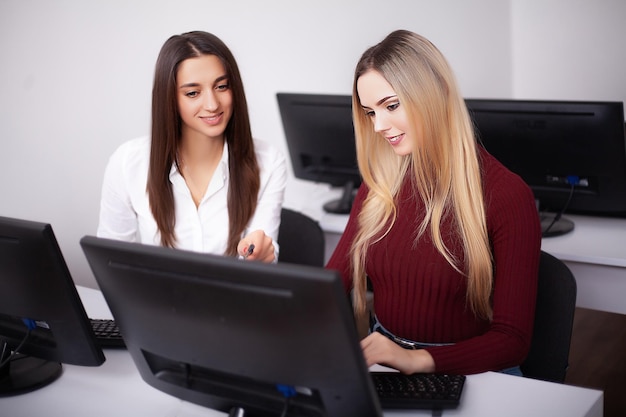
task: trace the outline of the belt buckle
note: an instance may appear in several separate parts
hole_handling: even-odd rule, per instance
[[[398,338],[398,337],[394,336],[390,339],[400,346],[406,349],[413,350],[421,349],[420,348],[417,343]]]

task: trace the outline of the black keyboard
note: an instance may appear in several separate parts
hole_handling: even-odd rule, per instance
[[[98,345],[102,347],[117,347],[121,348],[125,347],[125,343],[117,325],[113,319],[96,319],[90,318],[91,323]]]
[[[436,374],[432,373],[407,375],[397,372],[372,372],[373,382],[383,409],[445,409],[456,408],[459,404],[466,376],[462,375],[448,374]]]

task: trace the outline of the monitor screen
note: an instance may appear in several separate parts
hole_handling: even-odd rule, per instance
[[[290,93],[277,93],[277,99],[295,178],[344,187],[342,198],[325,204],[323,209],[332,213],[349,213],[355,189],[362,183],[356,159],[356,148],[352,115],[352,100],[350,95],[337,95]]]
[[[518,100],[465,99],[477,130],[478,139],[490,153],[511,170],[519,175],[533,190],[541,214],[544,231],[555,220],[565,220],[544,235],[565,233],[573,228],[561,214],[570,213],[604,216],[626,216],[626,148],[624,130],[624,111],[622,102],[542,101]]]
[[[105,360],[103,352],[97,344],[92,328],[67,267],[50,224],[4,217],[0,217],[0,350],[0,396],[18,394],[36,389],[55,380],[62,372],[61,363],[88,366],[100,366]]]
[[[80,243],[97,281],[125,340],[128,349],[143,379],[154,387],[179,398],[225,412],[242,408],[247,416],[301,416],[337,417],[354,416],[381,416],[380,404],[360,347],[353,314],[338,272],[318,267],[290,264],[270,264],[214,255],[85,236]]]

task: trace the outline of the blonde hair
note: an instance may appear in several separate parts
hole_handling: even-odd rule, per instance
[[[439,50],[424,37],[408,31],[400,30],[391,33],[381,42],[365,51],[356,67],[353,88],[353,107],[358,165],[364,182],[370,188],[358,217],[359,226],[351,250],[355,313],[362,314],[365,310],[366,276],[366,254],[369,246],[384,237],[394,224],[396,217],[396,197],[407,175],[412,174],[412,183],[426,210],[424,219],[417,229],[416,241],[429,231],[437,249],[452,267],[467,277],[467,300],[472,311],[477,317],[492,318],[491,300],[493,265],[486,224],[481,173],[473,126],[449,64]],[[361,107],[357,89],[357,82],[360,76],[371,70],[379,72],[394,89],[411,125],[409,135],[423,138],[410,155],[398,156],[384,139],[374,131],[373,124]],[[441,235],[441,225],[444,220],[452,222],[462,243],[465,261],[463,265],[446,246]]]

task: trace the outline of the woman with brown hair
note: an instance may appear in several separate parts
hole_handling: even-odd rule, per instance
[[[241,255],[253,260],[272,262],[278,257],[277,237],[286,181],[285,158],[268,144],[253,140],[243,85],[237,64],[231,52],[221,40],[207,32],[196,31],[173,36],[164,43],[157,60],[152,95],[152,124],[150,137],[137,138],[121,145],[112,155],[106,168],[103,185],[98,236],[232,256]]]
[[[468,112],[452,71],[443,55],[430,41],[412,32],[400,30],[391,33],[383,41],[364,52],[356,67],[353,88],[353,109],[358,163],[363,181],[355,200],[347,227],[326,267],[341,271],[347,291],[352,291],[355,314],[362,315],[366,310],[366,294],[369,287],[373,293],[373,313],[371,317],[371,332],[361,343],[368,364],[385,364],[406,373],[422,372],[475,373],[493,370],[520,374],[519,365],[528,353],[532,333],[541,239],[540,223],[532,192],[520,177],[508,170],[478,144]]]

